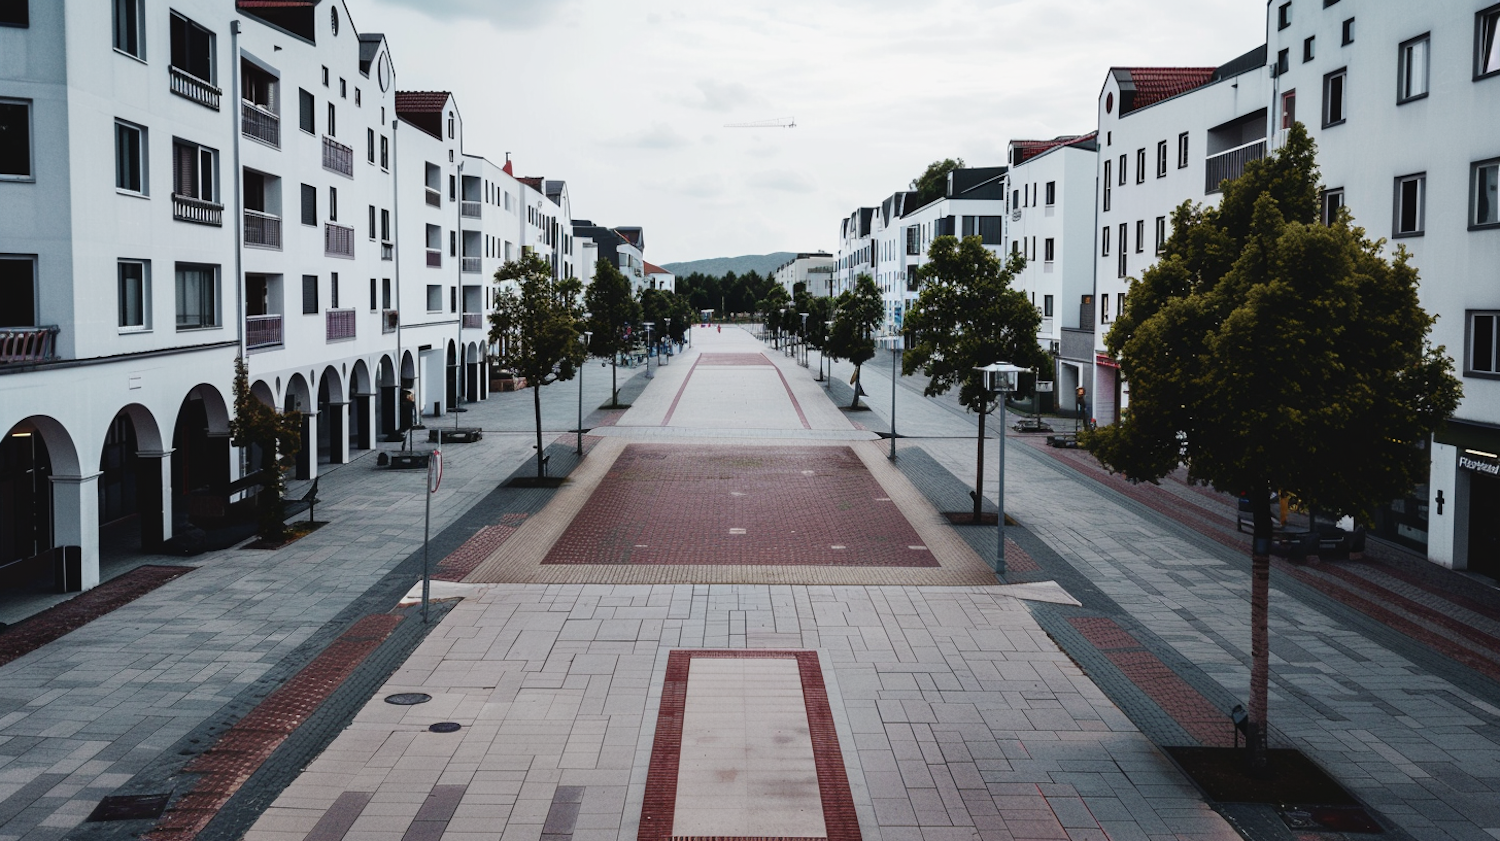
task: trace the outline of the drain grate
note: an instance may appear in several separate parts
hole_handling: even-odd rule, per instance
[[[396,693],[388,696],[384,699],[386,703],[397,705],[414,705],[428,702],[433,698],[429,695],[424,693]]]
[[[429,731],[437,733],[449,733],[456,732],[461,729],[461,725],[456,722],[447,721],[435,723],[429,726]]]
[[[113,795],[103,798],[86,820],[92,822],[156,819],[162,815],[170,798],[170,794],[151,794],[149,795]]]

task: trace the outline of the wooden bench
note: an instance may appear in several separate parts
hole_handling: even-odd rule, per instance
[[[284,499],[284,508],[283,519],[289,519],[305,510],[309,512],[309,522],[314,522],[314,506],[319,502],[318,491],[319,479],[315,478],[312,484],[302,496],[294,498],[288,497]]]

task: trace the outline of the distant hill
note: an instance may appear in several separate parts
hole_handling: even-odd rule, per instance
[[[794,252],[776,252],[770,254],[706,259],[663,264],[663,268],[677,276],[682,276],[697,272],[712,276],[723,276],[732,270],[737,275],[745,274],[753,270],[763,277],[796,256]]]

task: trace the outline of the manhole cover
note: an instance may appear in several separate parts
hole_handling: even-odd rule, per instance
[[[103,798],[86,820],[93,822],[152,819],[160,817],[166,808],[170,794],[152,794],[150,795],[113,795]]]
[[[385,697],[385,702],[397,705],[413,705],[425,703],[431,700],[431,696],[424,693],[398,693]]]
[[[429,726],[429,731],[437,733],[450,733],[455,732],[461,729],[461,725],[456,722],[438,722]]]

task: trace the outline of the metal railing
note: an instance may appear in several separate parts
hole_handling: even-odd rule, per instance
[[[354,231],[352,227],[340,225],[333,223],[325,223],[325,256],[334,256],[350,258],[354,257]]]
[[[175,66],[169,66],[170,85],[172,92],[216,111],[220,109],[221,89]]]
[[[280,134],[279,117],[254,103],[242,99],[242,132],[244,136],[264,142],[274,147],[280,148]]]
[[[441,207],[441,194],[438,190],[428,187],[425,193],[425,199],[427,204],[434,207]]]
[[[1016,208],[1011,210],[1011,217],[1012,221],[1019,221],[1022,217],[1022,209]]]
[[[462,327],[465,329],[482,329],[484,316],[480,313],[464,313],[462,316]]]
[[[382,333],[391,333],[396,331],[399,326],[399,311],[392,309],[387,309],[382,311]]]
[[[1220,193],[1222,181],[1236,179],[1242,174],[1247,163],[1265,157],[1266,141],[1262,139],[1205,158],[1205,193]]]
[[[441,267],[442,263],[442,254],[441,250],[428,249],[426,253],[426,265],[429,267]]]
[[[60,330],[58,326],[19,327],[0,327],[0,365],[10,365],[45,362],[56,358],[56,338]]]
[[[325,335],[328,342],[352,339],[356,337],[356,310],[352,309],[330,309],[325,311]]]
[[[478,257],[462,256],[461,273],[481,273],[482,269],[482,260]]]
[[[475,218],[481,218],[482,214],[482,205],[480,201],[460,201],[460,215],[464,217]]]
[[[252,315],[246,316],[246,348],[251,349],[283,345],[283,315]]]
[[[322,165],[325,169],[351,177],[353,173],[353,149],[325,135],[322,139]]]
[[[174,219],[200,224],[216,226],[222,226],[223,205],[175,193],[172,196],[173,213]]]
[[[244,209],[244,238],[246,246],[280,250],[282,246],[282,220],[277,216],[249,209]]]

